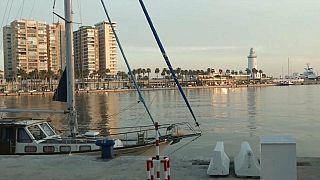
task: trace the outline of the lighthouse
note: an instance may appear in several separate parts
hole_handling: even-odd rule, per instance
[[[257,56],[255,50],[252,48],[251,47],[248,57],[248,69],[250,70],[251,74],[251,78],[256,79],[256,78],[260,78],[260,74],[258,73],[256,73],[252,72],[252,69],[254,69],[258,70],[257,63]]]

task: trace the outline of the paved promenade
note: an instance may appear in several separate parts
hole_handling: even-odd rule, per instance
[[[100,180],[141,180],[146,179],[146,165],[145,160],[149,157],[139,156],[126,156],[120,157],[110,160],[103,160],[96,156],[82,155],[41,155],[39,156],[0,156],[0,179],[9,180],[26,180],[33,179],[56,180],[61,179],[66,180],[70,180],[74,179],[79,180],[85,180],[89,179]],[[232,166],[231,167],[231,175],[224,177],[211,177],[206,175],[206,171],[209,163],[209,159],[200,159],[196,160],[192,159],[186,159],[171,157],[171,176],[173,180],[193,180],[216,179],[218,180],[249,179],[253,178],[243,178],[235,177]],[[320,158],[298,158],[298,180],[320,180]]]

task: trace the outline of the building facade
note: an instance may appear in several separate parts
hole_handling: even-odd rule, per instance
[[[65,38],[64,33],[64,29],[63,25],[58,23],[53,25],[49,25],[45,22],[30,20],[26,20],[16,20],[10,23],[10,25],[4,27],[3,30],[4,56],[5,78],[9,80],[15,80],[17,76],[19,69],[23,70],[27,73],[37,70],[38,71],[47,71],[50,69],[56,72],[61,68],[61,56],[63,56],[63,53],[61,53],[61,45],[64,42],[60,40]]]
[[[7,26],[3,27],[3,44],[4,62],[4,78],[7,79],[13,79],[12,68],[12,59],[11,42],[11,30],[10,26]]]
[[[117,45],[115,36],[112,31],[111,24],[105,21],[95,24],[95,26],[98,30],[99,36],[99,59],[100,69],[102,70],[109,69],[110,71],[110,75],[116,75],[118,70],[117,67]],[[116,27],[116,23],[111,23],[114,28]]]
[[[96,28],[89,26],[82,26],[78,30],[73,32],[74,55],[76,76],[77,76],[81,75],[80,74],[85,77],[94,72],[97,72],[99,69],[99,40],[98,31]]]
[[[65,68],[66,58],[66,47],[65,28],[63,24],[59,23],[55,23],[53,24],[49,24],[46,26],[47,30],[47,44],[48,64],[48,70],[50,70],[57,74],[60,69],[62,70]]]

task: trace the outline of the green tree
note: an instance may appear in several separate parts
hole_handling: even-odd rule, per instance
[[[157,76],[157,80],[158,78],[158,74],[160,73],[160,69],[158,68],[155,69],[155,73]]]

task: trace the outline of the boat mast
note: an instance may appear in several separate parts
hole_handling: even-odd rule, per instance
[[[290,75],[289,68],[289,56],[288,58],[288,79],[290,79],[289,73]]]
[[[74,82],[74,62],[72,56],[73,49],[72,44],[72,34],[73,36],[72,27],[72,0],[64,0],[65,6],[65,20],[66,40],[66,60],[67,80],[67,106],[69,113],[69,118],[68,116],[70,131],[72,136],[75,136],[77,132],[78,126],[75,107],[75,98],[74,89],[75,91]]]

